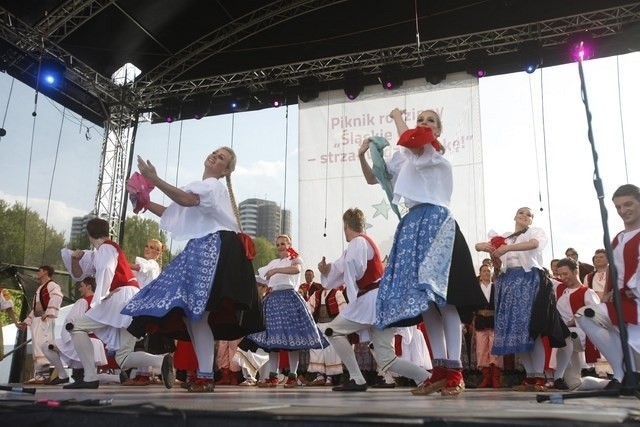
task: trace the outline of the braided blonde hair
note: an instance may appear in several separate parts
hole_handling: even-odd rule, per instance
[[[230,175],[235,169],[237,162],[237,157],[234,150],[229,147],[220,147],[220,149],[227,151],[230,155],[228,166],[229,170],[230,170],[229,174],[225,176],[227,187],[232,208],[238,224],[240,231],[242,231],[238,206],[236,200],[231,181]]]

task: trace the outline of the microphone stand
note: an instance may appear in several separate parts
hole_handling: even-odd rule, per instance
[[[618,272],[614,262],[612,245],[608,227],[608,215],[604,200],[604,190],[598,167],[598,156],[593,135],[592,124],[592,115],[589,107],[582,61],[582,59],[577,62],[581,86],[581,93],[586,112],[588,129],[588,138],[591,148],[594,165],[594,185],[599,203],[603,229],[603,236],[605,249],[608,256],[612,287],[612,295],[617,318],[619,323],[618,327],[622,351],[625,374],[619,390],[601,390],[589,392],[579,392],[555,394],[548,397],[544,395],[538,395],[536,401],[540,402],[548,400],[554,403],[561,403],[566,399],[576,398],[599,397],[627,395],[634,395],[640,399],[640,394],[638,387],[638,382],[631,364],[631,356],[629,348],[627,327],[623,315],[620,290],[618,286]]]

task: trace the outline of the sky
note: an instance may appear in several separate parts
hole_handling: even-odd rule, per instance
[[[512,230],[515,211],[522,206],[530,206],[535,214],[534,225],[543,227],[552,240],[545,251],[545,262],[562,256],[568,246],[576,247],[582,261],[588,261],[595,250],[603,246],[603,229],[598,200],[593,185],[594,164],[587,134],[586,114],[581,98],[577,64],[543,68],[530,75],[523,72],[479,79],[484,170],[486,229],[501,232]],[[40,95],[34,117],[34,90],[1,72],[0,77],[0,126],[8,132],[0,141],[0,198],[10,202],[18,201],[39,212],[48,223],[68,237],[72,217],[85,215],[94,208],[97,187],[103,130]],[[232,179],[237,202],[253,197],[271,200],[292,211],[293,241],[295,246],[298,236],[298,108],[291,106],[162,124],[140,123],[135,144],[135,154],[151,161],[167,182],[182,185],[201,178],[205,156],[219,146],[231,145],[238,154],[238,165]],[[640,54],[632,54],[584,62],[584,70],[600,173],[605,189],[604,201],[609,214],[608,225],[612,236],[623,227],[610,200],[614,189],[627,182],[640,185],[640,170],[631,166],[631,160],[640,158],[640,123],[635,115],[640,109],[640,84],[637,77],[640,66]],[[299,200],[303,203],[315,203],[313,195],[306,195]],[[152,193],[152,200],[163,202],[161,193]],[[182,246],[176,241],[172,250]]]

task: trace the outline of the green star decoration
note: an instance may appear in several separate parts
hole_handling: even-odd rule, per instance
[[[391,210],[390,204],[383,198],[380,203],[372,205],[372,206],[375,210],[373,217],[374,218],[380,215],[384,216],[385,219],[388,219],[388,215],[390,210]]]

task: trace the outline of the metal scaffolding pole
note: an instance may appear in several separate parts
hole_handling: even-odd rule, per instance
[[[125,105],[115,105],[110,108],[109,117],[105,124],[105,128],[100,165],[101,169],[98,184],[95,203],[95,215],[109,222],[111,238],[122,244],[124,234],[124,222],[126,214],[125,183],[131,169],[133,151],[138,122],[138,113]]]

